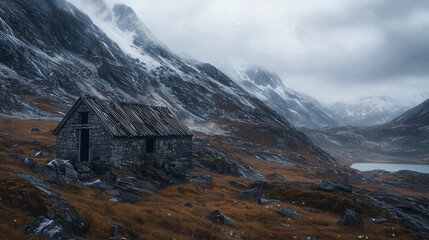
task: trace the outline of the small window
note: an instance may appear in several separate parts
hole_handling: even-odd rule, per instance
[[[88,124],[88,112],[79,112],[79,123],[82,124]]]
[[[155,139],[153,138],[147,138],[146,143],[146,153],[154,153],[155,151]]]

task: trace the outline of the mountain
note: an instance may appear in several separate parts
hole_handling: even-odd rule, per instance
[[[391,121],[385,126],[392,126],[396,127],[403,126],[411,126],[415,125],[423,127],[429,125],[429,99],[427,99],[427,100],[415,107],[407,111]]]
[[[427,164],[427,159],[429,159],[429,99],[409,110],[387,123],[380,125],[368,127],[351,127],[329,128],[317,130],[306,130],[307,133],[314,142],[339,159],[347,161],[351,160],[355,162],[367,161],[374,162],[380,161],[399,162],[410,162],[423,164]]]
[[[425,154],[429,155],[429,98],[427,100],[415,107],[407,111],[391,121],[380,126],[377,126],[366,132],[369,137],[375,141],[379,141],[386,142],[390,147],[391,152],[401,155],[416,155]]]
[[[332,113],[334,117],[345,125],[356,126],[365,126],[380,125],[388,122],[403,113],[410,108],[423,100],[426,94],[422,94],[420,95],[416,95],[411,99],[407,100],[406,103],[389,96],[380,95],[378,96],[362,96],[355,99],[343,102],[337,102],[326,104],[325,105]]]
[[[262,101],[279,114],[285,118],[296,127],[301,127],[314,128],[339,126],[339,123],[331,115],[329,111],[320,104],[315,99],[301,94],[285,86],[282,79],[278,75],[274,73],[259,67],[233,67],[228,70],[226,70],[229,76],[248,92]]]
[[[303,133],[295,129],[288,121],[265,105],[262,101],[253,97],[221,71],[210,64],[184,60],[173,53],[155,38],[131,8],[122,4],[116,4],[111,8],[101,0],[85,1],[81,9],[86,9],[87,15],[72,4],[62,0],[42,0],[35,4],[30,1],[5,0],[0,2],[0,73],[1,91],[0,114],[9,117],[53,119],[59,120],[81,94],[95,95],[101,98],[112,98],[154,105],[168,106],[192,130],[201,136],[219,136],[215,139],[233,138],[234,144],[227,144],[241,149],[244,143],[253,146],[267,144],[277,150],[266,149],[261,154],[272,161],[298,161],[307,165],[329,166],[336,163],[331,157],[313,145]],[[237,157],[230,154],[229,158],[237,163]]]

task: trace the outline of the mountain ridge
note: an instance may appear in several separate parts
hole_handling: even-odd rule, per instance
[[[260,67],[236,66],[225,68],[228,73],[228,75],[251,94],[261,100],[279,114],[284,117],[296,127],[306,127],[310,128],[331,127],[339,126],[341,124],[332,117],[330,111],[324,107],[316,100],[308,96],[299,93],[285,86],[282,79],[275,73]]]

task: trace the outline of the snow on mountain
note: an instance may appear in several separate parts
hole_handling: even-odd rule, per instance
[[[335,117],[345,125],[356,126],[367,126],[378,125],[386,123],[420,102],[428,96],[423,93],[419,94],[416,94],[405,101],[389,96],[362,96],[346,102],[337,102],[326,104],[326,107],[333,113]]]
[[[295,126],[313,128],[338,126],[338,122],[330,115],[329,111],[317,102],[317,100],[299,93],[285,86],[282,79],[278,75],[274,73],[259,67],[249,67],[241,65],[236,65],[232,67],[226,67],[225,70],[231,78],[250,93],[265,103],[271,108],[284,117]]]

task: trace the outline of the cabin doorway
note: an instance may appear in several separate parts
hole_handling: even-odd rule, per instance
[[[78,132],[80,132],[79,137],[80,137],[79,146],[80,161],[88,161],[89,159],[89,129],[82,129]]]

